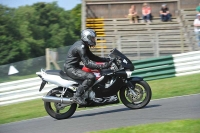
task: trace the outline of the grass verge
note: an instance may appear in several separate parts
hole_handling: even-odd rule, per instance
[[[150,81],[148,82],[150,85],[152,89],[152,99],[156,99],[170,97],[177,96],[200,93],[200,84],[199,80],[200,78],[200,74],[193,74],[195,75],[190,75],[186,76],[176,77],[165,79]],[[34,118],[39,117],[46,116],[47,114],[43,106],[43,103],[41,99],[37,99],[39,100],[28,101],[23,103],[9,105],[7,106],[1,106],[0,109],[1,111],[0,124],[2,124],[17,121]]]
[[[192,74],[194,75],[189,75],[177,77],[170,78],[157,80],[149,81],[148,82],[152,90],[152,98],[154,99],[170,97],[177,96],[186,95],[191,94],[200,93],[200,74]]]
[[[112,129],[99,131],[91,132],[92,133],[199,133],[200,131],[200,119],[192,119],[188,120],[177,120],[169,122],[156,123],[143,125],[134,126],[119,128]]]

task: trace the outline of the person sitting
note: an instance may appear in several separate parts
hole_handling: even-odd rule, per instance
[[[198,16],[200,13],[200,2],[199,4],[196,8],[196,14],[197,12],[196,18],[198,18]]]
[[[196,11],[198,15],[200,12],[200,2],[199,5],[196,7]]]
[[[146,22],[150,23],[151,21],[150,22],[151,14],[151,10],[150,6],[146,3],[144,3],[142,9],[143,20]]]
[[[160,13],[161,21],[166,22],[167,21],[171,21],[171,15],[168,8],[166,4],[163,4],[161,8]]]
[[[137,17],[137,12],[134,5],[130,5],[132,6],[129,8],[129,15],[128,13],[129,22],[131,23],[135,22],[133,23],[138,23],[138,17],[137,19],[138,15]]]

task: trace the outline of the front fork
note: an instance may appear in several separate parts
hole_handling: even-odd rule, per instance
[[[135,84],[132,84],[131,81],[128,81],[127,84],[128,87],[130,92],[131,92],[134,97],[137,96],[137,95],[134,90],[135,86]]]

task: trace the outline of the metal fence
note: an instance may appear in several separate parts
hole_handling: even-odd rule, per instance
[[[3,65],[0,66],[0,83],[3,82],[14,80],[21,79],[24,77],[24,79],[27,75],[30,79],[30,77],[34,77],[33,74],[36,74],[34,73],[42,68],[45,68],[46,66],[45,60],[45,56],[40,56],[42,57],[39,57],[27,60],[22,61],[9,64]],[[14,70],[19,71],[15,73],[15,72],[12,74],[11,70],[12,71],[16,71]],[[11,75],[8,74],[11,73]]]
[[[36,72],[41,70],[42,68],[45,69],[46,69],[46,63],[48,59],[47,60],[46,56],[42,56],[40,57],[34,58],[18,62],[8,64],[4,65],[0,65],[0,83],[12,81],[17,80],[21,80],[21,79],[37,77]],[[69,48],[69,46],[64,46],[66,47],[62,47],[55,49],[51,49],[50,51],[50,55],[52,58],[53,59],[49,61],[50,63],[50,69],[56,69],[54,65],[53,63],[52,65],[52,60],[56,60],[56,62],[62,70],[63,68],[63,64],[66,57],[67,52]],[[13,71],[14,71],[14,73],[10,72]]]

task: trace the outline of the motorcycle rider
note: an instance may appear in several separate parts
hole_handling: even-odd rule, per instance
[[[91,87],[95,81],[96,78],[94,74],[83,71],[82,70],[80,67],[80,62],[82,61],[83,64],[87,67],[93,69],[102,69],[111,67],[112,61],[108,58],[99,57],[95,55],[90,51],[89,47],[94,47],[96,44],[96,34],[94,30],[92,29],[86,29],[81,32],[81,40],[78,41],[73,44],[70,48],[67,54],[67,57],[64,66],[64,70],[68,76],[74,79],[76,79],[83,80],[82,84],[79,85],[73,98],[71,99],[73,100],[79,104],[83,104],[81,105],[87,104],[86,101],[81,98],[81,97],[85,91]],[[106,62],[103,64],[97,64],[94,62]]]

